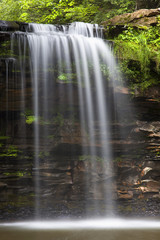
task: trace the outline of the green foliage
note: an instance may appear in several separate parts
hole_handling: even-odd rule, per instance
[[[98,23],[110,18],[111,18],[117,15],[134,11],[136,6],[136,1],[134,0],[101,0],[103,1],[98,0],[100,1],[96,1],[99,7],[99,13],[97,14],[96,15],[95,19]]]
[[[16,0],[0,0],[0,19],[13,21],[17,20],[18,21],[26,22],[49,23],[62,24],[76,21],[91,22],[95,22],[99,23],[115,15],[120,14],[131,11],[135,9],[135,0],[75,0],[20,0],[22,1]]]
[[[75,82],[74,79],[76,78],[76,74],[72,73],[63,73],[58,76],[58,81],[62,82],[63,83],[74,83]]]
[[[124,34],[120,34],[118,37],[116,44],[115,50],[118,55],[119,58],[124,59],[128,59],[132,60],[139,61],[141,68],[141,70],[145,75],[146,76],[149,69],[148,68],[150,61],[151,53],[149,47],[147,43],[147,40],[144,34],[144,32],[140,33],[139,33],[135,31],[131,28],[127,29]]]
[[[58,76],[58,79],[62,81],[67,81],[67,77],[66,74],[62,74]]]
[[[67,22],[81,21],[88,22],[92,22],[98,11],[98,7],[94,5],[90,4],[87,5],[89,6],[78,5],[80,6],[75,6],[75,7],[68,10],[68,12],[64,11],[66,12],[66,18]]]
[[[115,39],[115,52],[118,57],[121,61],[120,62],[120,66],[121,70],[130,81],[133,89],[139,88],[143,91],[150,86],[159,83],[159,76],[160,72],[159,68],[160,64],[160,30],[159,26],[155,27],[151,27],[146,29],[139,29],[137,30],[130,27],[121,34]]]
[[[47,125],[54,124],[61,127],[64,125],[64,120],[63,115],[59,112],[55,114],[57,115],[53,117],[55,118],[48,119],[44,119],[44,117],[40,116],[36,117],[35,114],[34,116],[32,110],[27,110],[23,113],[21,113],[21,116],[25,118],[25,122],[30,125],[31,124],[35,122],[38,124],[43,125]],[[64,75],[59,75],[62,76]]]
[[[36,121],[36,117],[34,116],[26,116],[26,122],[27,124],[31,124]]]
[[[0,19],[10,21],[19,20],[19,18],[22,12],[21,5],[21,1],[17,0],[2,0],[0,3]]]
[[[97,6],[93,5],[88,2],[88,4],[85,3],[85,1],[63,0],[53,0],[55,1],[47,0],[23,0],[19,1],[11,0],[3,0],[0,4],[0,15],[1,19],[6,20],[12,20],[10,21],[17,20],[26,22],[49,23],[58,23],[60,24],[69,22],[78,21],[83,19],[83,21],[89,21],[92,16],[96,14],[97,10]]]
[[[36,121],[37,121],[37,118],[33,115],[33,111],[29,109],[26,109],[25,112],[21,113],[21,116],[24,117],[25,117],[25,119],[26,123],[30,125],[31,124]]]

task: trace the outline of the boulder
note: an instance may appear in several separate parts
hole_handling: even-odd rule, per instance
[[[141,9],[132,13],[127,13],[120,15],[114,17],[102,23],[104,25],[109,25],[114,26],[119,25],[123,26],[127,25],[134,26],[149,26],[158,24],[158,17],[160,14],[160,8],[156,9]]]
[[[112,38],[120,34],[128,27],[140,28],[144,28],[152,26],[156,26],[159,22],[160,10],[160,8],[156,8],[158,9],[141,9],[136,11],[132,13],[127,13],[120,15],[114,17],[106,21],[101,23],[104,27],[104,34],[107,39],[110,38]]]

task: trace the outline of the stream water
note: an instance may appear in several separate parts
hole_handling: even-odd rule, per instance
[[[122,219],[110,219],[106,220],[97,220],[83,221],[65,222],[61,221],[55,222],[34,222],[24,223],[6,224],[0,225],[0,229],[1,239],[3,240],[14,239],[12,240],[21,239],[28,240],[26,239],[37,240],[45,239],[48,240],[54,239],[59,240],[80,240],[84,239],[91,240],[91,239],[95,240],[99,239],[104,240],[118,240],[116,239],[124,240],[122,239],[131,240],[135,239],[140,240],[147,239],[147,240],[151,239],[158,240],[160,235],[160,223],[155,221],[126,220]]]

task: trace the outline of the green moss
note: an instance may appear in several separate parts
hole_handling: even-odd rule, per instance
[[[121,156],[117,157],[113,160],[113,162],[117,162],[118,163],[123,162],[123,157]]]
[[[51,140],[54,140],[55,136],[53,135],[48,135],[47,138]]]
[[[37,120],[38,119],[34,116],[26,116],[26,122],[27,124],[31,124]]]
[[[0,209],[8,209],[7,212],[10,213],[15,212],[16,215],[17,209],[17,208],[26,206],[26,207],[30,206],[34,206],[35,202],[34,204],[33,197],[36,195],[33,193],[31,193],[26,195],[18,194],[10,194],[8,199],[10,200],[8,201],[0,202]],[[8,206],[15,207],[13,208],[8,208]]]
[[[132,206],[130,205],[126,206],[120,206],[118,207],[120,211],[125,213],[126,212],[132,212],[133,210]]]
[[[0,52],[0,57],[4,58],[3,57],[5,58],[10,57],[8,58],[13,57],[14,57],[14,55],[10,48],[10,41],[6,41],[0,44],[1,51]]]
[[[18,152],[20,152],[14,145],[10,145],[6,147],[5,146],[5,140],[10,139],[10,137],[8,136],[0,136],[0,142],[1,140],[0,147],[0,157],[17,157]]]
[[[55,118],[54,116],[53,123],[61,127],[64,125],[64,119],[62,114],[60,113],[59,112]]]
[[[42,159],[50,156],[50,153],[47,151],[41,151],[39,154],[39,158],[41,158]]]
[[[0,140],[6,140],[10,138],[9,136],[0,136]]]
[[[1,150],[2,150],[0,154],[0,157],[16,157],[19,155],[17,154],[21,152],[17,149],[18,148],[12,145],[9,145],[8,148],[5,149],[0,149]],[[1,145],[1,148],[2,148],[3,145]]]
[[[105,159],[98,156],[86,155],[83,155],[79,156],[79,161],[96,161],[100,162],[105,161],[103,160]]]
[[[17,171],[15,172],[7,172],[3,173],[3,175],[8,176],[13,176],[20,177],[27,176],[31,176],[31,173],[24,171]]]

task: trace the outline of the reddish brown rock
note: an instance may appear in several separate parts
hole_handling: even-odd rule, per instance
[[[145,184],[145,181],[143,186],[140,186],[140,189],[142,193],[146,193],[150,192],[155,193],[159,193],[160,189],[160,183],[156,181],[152,181],[153,180],[146,182]]]
[[[132,199],[133,197],[133,191],[118,191],[118,198],[121,199]]]

